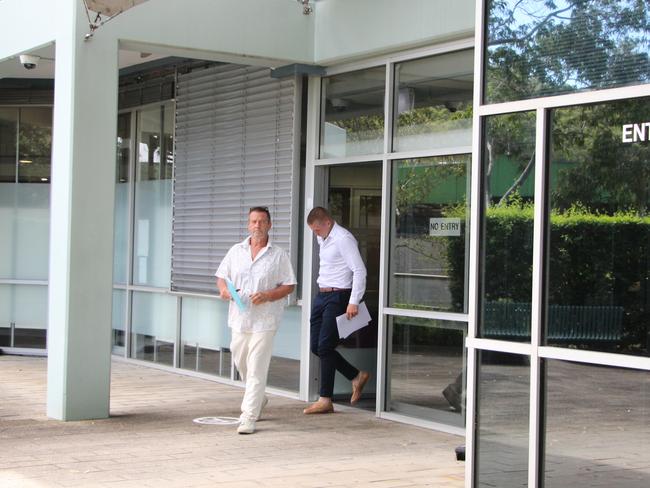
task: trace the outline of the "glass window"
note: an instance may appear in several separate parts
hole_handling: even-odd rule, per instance
[[[129,169],[131,149],[131,113],[118,114],[117,135],[117,150],[116,183],[114,215],[114,272],[113,279],[115,283],[126,284],[128,280],[127,274],[128,268],[129,195],[129,187],[130,173]]]
[[[298,391],[300,386],[300,352],[301,330],[301,307],[290,306],[286,308],[283,315],[281,324],[276,335],[273,346],[273,355],[271,359],[268,377],[268,385],[274,387],[292,391]]]
[[[0,345],[22,348],[46,349],[48,296],[48,287],[41,285],[2,285],[0,287]]]
[[[0,278],[4,278],[20,280],[47,280],[49,271],[49,234],[50,212],[50,185],[44,184],[29,184],[1,183],[0,188]]]
[[[123,355],[125,346],[126,323],[126,307],[127,291],[122,289],[113,289],[112,308],[112,353]]]
[[[135,184],[135,201],[133,267],[133,284],[166,288],[170,287],[171,265],[172,203],[172,187],[171,172],[172,162],[161,161],[161,152],[160,139],[172,129],[165,130],[163,124],[165,111],[171,110],[171,105],[146,109],[137,113],[137,178]]]
[[[468,243],[465,232],[468,214],[467,195],[468,177],[470,173],[470,154],[393,161],[393,166],[390,276],[389,289],[389,305],[393,307],[463,312],[465,308],[466,274],[466,251]]]
[[[388,359],[387,410],[394,411],[421,418],[443,422],[447,424],[462,427],[464,422],[465,390],[465,375],[464,340],[466,333],[466,323],[392,316],[389,319],[389,335],[392,339],[390,352]]]
[[[384,127],[385,66],[332,76],[322,79],[322,100],[320,138],[320,158],[340,158],[357,155],[378,154],[383,153]]]
[[[535,114],[531,112],[491,116],[485,119],[485,150],[483,156],[483,219],[480,278],[482,289],[482,316],[479,323],[479,332],[482,337],[515,341],[530,341],[530,329],[532,286],[532,275],[535,133]]]
[[[138,181],[168,179],[172,177],[173,158],[171,154],[173,147],[172,134],[174,121],[172,105],[162,105],[138,111],[138,119],[137,123],[138,133],[137,159],[138,163]]]
[[[613,1],[609,0],[572,1],[524,0],[487,0],[487,30],[485,96],[488,103],[524,99],[557,94],[650,82],[650,12],[647,2],[632,0]]]
[[[550,180],[550,198],[548,274],[548,302],[545,339],[547,344],[558,346],[647,356],[650,349],[650,168],[650,98],[645,98],[557,109],[552,112]]]
[[[395,66],[394,128],[393,151],[400,151],[454,147],[471,146],[472,140],[473,63],[473,51],[469,50],[400,63]]]
[[[476,486],[480,488],[518,488],[528,486],[528,467],[530,370],[528,357],[512,354],[484,351],[479,353],[479,368],[477,381],[476,444]]]
[[[138,359],[160,363],[172,366],[174,357],[174,349],[176,334],[177,310],[177,297],[167,294],[132,291],[132,322],[131,345],[131,357]]]
[[[130,179],[129,167],[131,150],[131,120],[132,114],[130,112],[118,114],[117,122],[117,154],[116,177],[116,183],[127,183]]]
[[[18,109],[12,108],[0,108],[0,182],[9,182],[14,183],[16,180],[16,155]]]
[[[21,108],[20,113],[18,142],[19,140],[18,182],[39,183],[48,183],[50,179],[52,135],[52,116],[53,112],[51,106],[42,108]]]
[[[545,488],[574,487],[578,488],[597,487],[637,488],[650,485],[650,451],[647,446],[650,435],[650,373],[646,371],[574,363],[556,360],[546,360],[545,450],[543,470]]]
[[[182,298],[181,321],[181,368],[198,371],[210,374],[231,378],[231,356],[230,352],[231,330],[228,326],[228,303],[218,299],[212,299],[186,296]]]

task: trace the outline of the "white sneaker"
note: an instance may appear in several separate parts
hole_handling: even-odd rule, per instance
[[[246,419],[245,420],[241,420],[240,424],[237,429],[238,434],[253,434],[255,431],[255,421]]]

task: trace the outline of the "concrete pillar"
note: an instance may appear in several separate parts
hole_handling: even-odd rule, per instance
[[[57,25],[51,197],[47,411],[49,417],[62,420],[74,420],[104,418],[109,417],[113,235],[118,69],[117,65],[118,47],[115,38],[102,37],[101,28],[90,41],[83,41],[89,27],[82,2],[75,0],[56,0],[56,7],[47,13]]]

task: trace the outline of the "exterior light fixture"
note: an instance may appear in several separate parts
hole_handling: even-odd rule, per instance
[[[27,159],[21,159],[20,158],[19,163],[24,164],[30,164],[34,161]]]
[[[310,3],[310,0],[296,0],[303,5],[303,13],[304,15],[308,15],[312,13],[313,11],[313,7]]]

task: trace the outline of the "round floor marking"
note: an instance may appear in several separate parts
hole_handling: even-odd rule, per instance
[[[239,418],[229,417],[201,417],[200,418],[196,418],[192,421],[197,424],[218,425],[235,425],[239,423]]]

